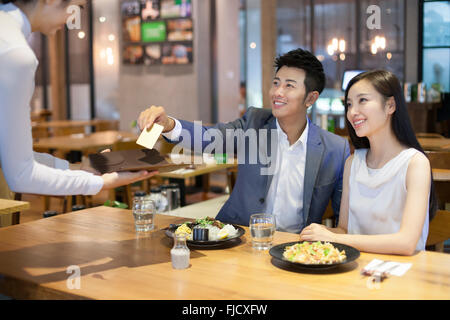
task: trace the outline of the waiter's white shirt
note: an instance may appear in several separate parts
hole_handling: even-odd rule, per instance
[[[29,45],[27,40],[31,34],[31,26],[25,14],[13,4],[0,5],[0,164],[9,187],[13,192],[55,195],[66,195],[79,194],[90,195],[98,193],[103,186],[103,179],[90,173],[79,170],[75,171],[69,170],[69,163],[50,155],[33,152],[33,147],[29,104],[33,95],[35,84],[35,74],[38,64],[36,57]]]
[[[287,136],[281,128],[277,119],[276,122],[278,137],[278,143],[276,167],[266,199],[265,213],[270,213],[275,215],[277,230],[294,233],[299,233],[303,228],[305,222],[303,218],[303,203],[305,168],[307,147],[307,142],[309,127],[309,120],[307,117],[305,129],[297,141],[293,144],[289,146],[289,141]],[[167,138],[171,140],[176,140],[180,137],[182,129],[181,123],[175,119],[175,126],[173,130],[162,134]]]

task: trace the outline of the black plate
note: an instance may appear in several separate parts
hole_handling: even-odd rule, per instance
[[[314,269],[319,269],[335,267],[341,265],[346,264],[355,260],[360,256],[360,251],[352,247],[342,244],[331,242],[330,243],[336,248],[340,251],[344,250],[347,258],[345,261],[331,264],[305,264],[296,262],[292,262],[284,258],[283,254],[287,246],[291,246],[298,243],[304,243],[301,241],[295,241],[297,242],[292,242],[280,244],[275,246],[270,249],[269,254],[276,259],[284,262],[293,266],[298,267]]]
[[[225,239],[210,241],[202,241],[186,240],[186,241],[188,245],[203,246],[214,246],[221,245],[230,241],[234,239],[240,238],[241,236],[245,234],[245,230],[241,227],[236,225],[233,225],[234,228],[238,230],[236,235],[232,237],[228,237]],[[167,237],[173,238],[173,236],[176,230],[181,224],[176,224],[178,225],[172,225],[164,230]]]

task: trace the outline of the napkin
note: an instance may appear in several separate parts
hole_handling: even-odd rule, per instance
[[[362,269],[363,273],[371,273],[376,271],[381,273],[386,272],[390,275],[398,276],[402,276],[409,270],[412,265],[412,263],[401,263],[392,261],[388,261],[386,262],[382,260],[377,259],[373,259],[367,266]]]

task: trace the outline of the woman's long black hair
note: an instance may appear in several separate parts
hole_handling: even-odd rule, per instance
[[[410,148],[414,148],[426,155],[423,149],[419,143],[414,132],[407,109],[407,107],[402,88],[398,79],[393,73],[383,70],[374,70],[359,74],[350,81],[345,92],[345,109],[346,115],[348,110],[347,99],[350,88],[356,83],[362,80],[368,80],[377,91],[377,92],[384,96],[385,100],[393,96],[396,104],[396,110],[392,115],[392,119],[391,123],[394,134],[400,143]],[[370,143],[367,137],[358,137],[352,125],[346,117],[346,122],[350,138],[353,144],[356,149],[365,148],[370,149]],[[432,173],[431,174],[431,183],[429,209],[429,217],[430,221],[435,215],[437,208],[437,204]]]

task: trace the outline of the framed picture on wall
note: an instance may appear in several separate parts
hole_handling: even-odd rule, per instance
[[[150,22],[146,22],[142,23],[142,42],[162,42],[166,40],[166,25],[165,21],[154,21]]]
[[[128,42],[140,42],[141,40],[141,19],[138,15],[134,17],[128,17],[123,19],[123,41]]]
[[[137,0],[129,0],[127,1],[123,1],[121,4],[121,13],[123,17],[138,16],[140,15],[141,9],[141,5],[139,1]]]
[[[160,1],[158,0],[141,0],[141,15],[142,21],[148,21],[155,20],[160,18]]]
[[[160,4],[161,6],[161,18],[176,18],[191,17],[192,9],[192,7],[191,0],[161,0]]]
[[[152,44],[150,45],[145,45],[144,48],[144,64],[147,65],[157,65],[161,64],[161,58],[162,54],[161,45],[157,44]]]
[[[124,47],[123,56],[123,63],[126,64],[131,64],[135,65],[142,64],[144,61],[144,50],[142,46],[134,45],[129,45],[131,46],[126,46]]]
[[[167,21],[167,41],[193,41],[193,24],[192,19],[175,19]]]
[[[177,43],[179,44],[164,43],[162,50],[162,59],[161,57],[162,64],[168,65],[173,64],[189,64],[193,62],[193,51],[192,44],[185,44]]]

